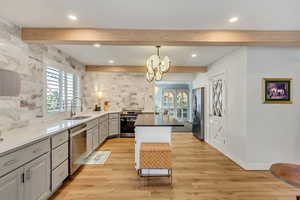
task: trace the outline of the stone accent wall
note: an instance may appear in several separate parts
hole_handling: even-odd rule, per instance
[[[11,129],[28,125],[30,121],[38,119],[43,119],[45,116],[43,108],[44,102],[43,92],[44,88],[44,78],[45,60],[49,61],[53,61],[53,63],[58,63],[63,66],[72,68],[77,71],[82,80],[85,73],[84,66],[79,62],[52,46],[40,45],[30,45],[22,41],[20,38],[21,28],[0,18],[0,68],[18,73],[20,77],[20,95],[16,97],[8,97],[0,96],[0,132]]]
[[[99,72],[87,72],[84,78],[84,89],[85,103],[88,107],[92,109],[95,104],[99,104],[99,99],[97,95],[99,91],[103,92],[103,97],[101,101],[109,101],[110,109],[113,110],[118,110],[124,108],[129,108],[136,109],[140,108],[146,111],[154,111],[154,84],[146,81],[145,73],[123,73],[115,72],[117,73]]]

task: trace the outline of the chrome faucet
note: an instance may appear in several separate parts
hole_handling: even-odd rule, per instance
[[[81,100],[80,101],[81,112],[83,112],[83,108],[82,99],[80,97],[76,97],[72,99],[71,104],[71,109],[70,116],[71,118],[77,114],[75,113],[77,112],[73,111],[73,105],[75,100],[77,99]]]

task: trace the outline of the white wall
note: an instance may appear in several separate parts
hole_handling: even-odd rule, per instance
[[[178,83],[182,83],[191,84],[195,78],[195,73],[166,73],[164,76],[163,81]]]
[[[247,56],[247,48],[242,48],[226,56],[219,61],[214,64],[210,67],[209,74],[212,75],[216,74],[222,71],[225,71],[226,97],[225,104],[226,102],[225,111],[225,136],[224,153],[236,162],[242,166],[244,165],[243,160],[245,156],[245,152],[246,122],[246,78]]]
[[[247,164],[249,169],[268,169],[273,162],[283,162],[300,163],[300,101],[300,92],[299,88],[300,84],[299,80],[300,74],[300,49],[292,48],[248,48],[247,86],[247,106],[248,110],[247,115]],[[293,78],[293,104],[262,104],[262,78]]]
[[[202,87],[206,87],[208,90],[208,80],[210,77],[220,73],[225,73],[226,94],[225,121],[225,128],[224,132],[225,144],[217,144],[210,136],[207,142],[214,146],[228,156],[233,160],[242,166],[245,153],[246,121],[246,75],[247,53],[247,48],[241,48],[237,50],[219,60],[210,66],[208,72],[205,74],[198,74],[193,83],[194,88]],[[209,134],[209,128],[208,120],[206,120],[206,126],[208,129],[206,129],[206,133]],[[205,118],[208,119],[208,114]]]
[[[193,82],[192,83],[192,87],[195,88],[206,87],[208,83],[208,73],[198,73],[195,78]]]
[[[271,48],[245,47],[231,53],[210,66],[207,74],[198,74],[193,83],[193,88],[202,87],[207,87],[209,76],[220,72],[225,71],[226,75],[227,99],[226,126],[225,130],[226,138],[226,144],[221,147],[212,143],[212,141],[207,141],[245,169],[252,170],[268,170],[273,162],[283,162],[300,163],[300,147],[299,143],[300,139],[300,92],[298,88],[300,84],[299,80],[300,74],[300,49],[294,48]],[[293,104],[262,104],[262,79],[267,77],[286,78],[293,78]]]

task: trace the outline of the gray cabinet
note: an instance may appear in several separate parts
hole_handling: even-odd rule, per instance
[[[99,133],[98,131],[99,137],[98,135],[99,139],[99,144],[100,146],[105,139],[104,137],[103,126],[103,122],[100,121],[101,119],[100,117],[99,121],[99,128],[98,126],[99,130]]]
[[[10,200],[23,200],[23,168],[16,170],[1,178],[0,179],[0,195],[1,199]]]
[[[99,139],[98,126],[96,127],[91,131],[93,131],[92,136],[93,134],[93,150],[96,150],[99,146]]]
[[[108,123],[109,125],[108,121],[109,117],[108,119],[108,114],[103,115],[105,116],[100,117],[99,122],[99,141],[101,145],[104,141],[105,141],[109,134],[108,131]]]
[[[104,137],[105,139],[108,138],[109,134],[109,121],[108,114],[104,122]]]
[[[30,162],[24,166],[17,169],[11,172],[7,175],[1,178],[0,179],[0,198],[7,200],[44,200],[48,198],[50,194],[50,157],[49,153],[48,153]]]
[[[43,200],[48,198],[50,194],[50,152],[49,154],[50,146],[50,141],[51,140],[47,139],[40,142],[30,145],[29,146],[1,157],[0,158],[0,162],[1,167],[0,170],[0,199],[11,200]]]
[[[115,136],[120,134],[120,117],[119,113],[110,113],[109,116],[109,136]]]
[[[92,133],[88,133],[87,136],[87,140],[86,140],[87,142],[86,146],[87,150],[87,155],[91,154],[93,151],[93,134]]]
[[[98,123],[98,119],[94,119],[94,120],[87,122],[87,150],[88,154],[97,149],[99,145],[99,137],[98,128],[99,124]]]
[[[51,142],[52,140],[51,147],[51,190],[53,194],[68,176],[69,165],[68,161],[69,155],[69,134],[67,130],[56,135],[51,137]]]
[[[65,161],[52,171],[52,192],[54,192],[61,184],[62,186],[63,181],[68,177],[68,171],[69,167],[68,160],[65,160]]]
[[[25,165],[24,170],[25,177],[24,186],[24,194],[25,200],[43,200],[47,198],[49,196],[50,192],[50,157],[49,152],[41,157]]]

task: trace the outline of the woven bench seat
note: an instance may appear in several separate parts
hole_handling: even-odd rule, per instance
[[[140,154],[140,168],[145,169],[170,169],[172,168],[171,149],[170,144],[168,143],[141,143]]]

